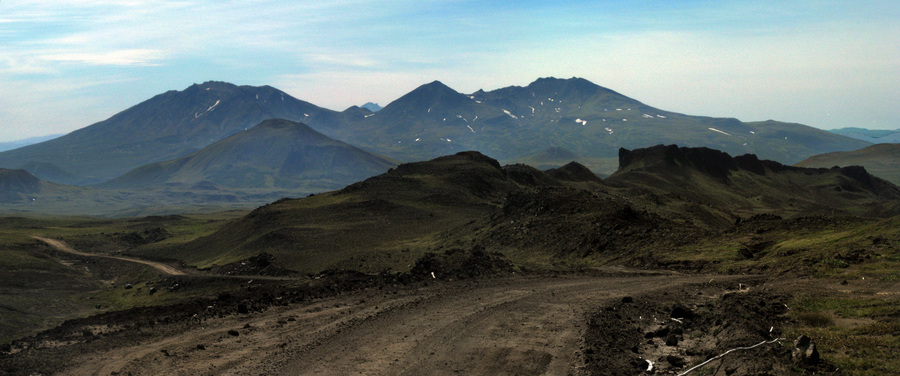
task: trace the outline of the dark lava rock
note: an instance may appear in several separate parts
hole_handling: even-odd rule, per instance
[[[792,353],[794,361],[804,365],[809,366],[818,364],[820,360],[820,356],[817,350],[815,342],[809,337],[805,335],[802,335],[794,341],[794,348]]]
[[[631,303],[633,302],[633,298],[630,296],[626,296],[621,299],[622,304],[623,303]]]
[[[232,336],[239,336],[240,333],[236,330],[232,330],[234,329],[228,331],[228,334]]]
[[[666,337],[666,342],[664,343],[668,346],[677,346],[678,344],[678,338],[673,332]]]
[[[662,327],[653,332],[653,336],[655,337],[664,338],[668,336],[670,332],[670,328],[666,327]]]
[[[680,319],[690,319],[694,317],[694,313],[688,308],[681,305],[677,305],[673,307],[670,317]]]
[[[681,357],[672,355],[668,355],[667,357],[666,355],[666,361],[674,367],[682,367],[687,364],[686,363],[685,359]]]

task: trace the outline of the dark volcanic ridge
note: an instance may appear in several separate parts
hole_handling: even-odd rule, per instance
[[[743,219],[763,214],[789,218],[816,215],[890,216],[897,213],[900,188],[866,173],[862,168],[811,169],[786,166],[749,155],[734,157],[712,149],[662,146],[631,151],[622,150],[622,170],[602,181],[577,163],[545,172],[523,165],[502,166],[495,160],[477,152],[465,152],[428,161],[403,164],[385,173],[350,185],[341,190],[301,199],[286,199],[267,205],[224,227],[221,231],[186,245],[182,252],[199,256],[220,252],[242,259],[264,251],[294,262],[283,267],[303,272],[334,268],[348,268],[377,273],[385,268],[397,269],[425,250],[441,252],[451,248],[479,246],[514,257],[581,260],[587,258],[636,264],[657,262],[651,256],[655,250],[672,249],[730,227]]]

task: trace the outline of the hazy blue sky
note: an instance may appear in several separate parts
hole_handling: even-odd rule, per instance
[[[775,119],[828,129],[849,126],[900,129],[900,5],[898,1],[461,1],[274,1],[262,0],[224,1],[56,0],[17,1],[0,1],[0,141],[71,131],[101,120],[166,90],[181,90],[194,83],[216,80],[245,85],[271,85],[305,101],[335,110],[372,101],[384,105],[420,85],[437,79],[463,93],[527,84],[540,77],[582,77],[653,106],[686,114],[736,117],[745,121]]]

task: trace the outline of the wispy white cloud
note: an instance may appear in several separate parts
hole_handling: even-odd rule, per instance
[[[38,59],[60,62],[85,63],[93,65],[141,66],[151,65],[155,65],[164,58],[164,54],[161,50],[141,49],[128,49],[126,50],[109,51],[96,53],[78,52],[64,52],[41,55]]]
[[[127,0],[38,0],[0,3],[0,101],[21,96],[31,101],[15,101],[16,124],[25,124],[31,103],[58,101],[56,108],[67,108],[71,113],[55,123],[69,123],[69,119],[94,119],[97,112],[113,113],[123,109],[122,96],[135,100],[211,78],[243,84],[270,84],[310,102],[337,109],[371,100],[386,103],[421,84],[437,79],[462,92],[525,84],[541,76],[582,77],[665,109],[705,115],[736,116],[748,120],[771,117],[827,127],[867,115],[867,122],[900,127],[893,109],[900,85],[900,28],[897,1],[863,0],[850,6],[832,0],[792,2],[757,0],[750,2],[599,2],[576,0],[508,3],[459,0],[414,1],[400,0],[271,1]],[[830,111],[830,118],[816,116],[837,106],[839,97],[856,108],[866,108],[868,115],[853,111]],[[80,80],[117,83],[75,88],[72,82]],[[8,116],[0,118],[0,133],[10,124]],[[68,101],[75,98],[98,98],[92,103]]]

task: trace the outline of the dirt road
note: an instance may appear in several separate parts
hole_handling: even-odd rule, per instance
[[[188,274],[174,267],[174,266],[158,262],[133,258],[124,256],[116,256],[86,253],[74,249],[67,244],[61,241],[38,236],[32,236],[32,238],[42,241],[59,251],[80,256],[91,257],[96,257],[112,259],[142,264],[150,266],[167,275],[186,275]]]
[[[74,354],[63,374],[122,374],[145,375],[170,374],[195,375],[199,374],[370,375],[424,375],[476,374],[555,375],[579,374],[583,359],[581,352],[586,313],[626,296],[693,283],[737,278],[675,275],[600,277],[582,275],[555,278],[516,276],[489,280],[436,283],[425,287],[389,287],[345,294],[302,304],[271,308],[267,311],[201,320],[173,336],[152,337],[136,346],[104,347],[103,352]]]

